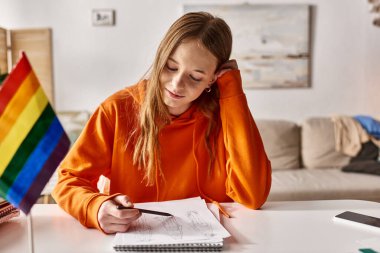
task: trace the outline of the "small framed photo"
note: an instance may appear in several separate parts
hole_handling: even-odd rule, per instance
[[[115,24],[115,11],[111,9],[93,9],[92,12],[92,25],[95,26],[114,26]]]

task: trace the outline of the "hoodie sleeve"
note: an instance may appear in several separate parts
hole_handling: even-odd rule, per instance
[[[101,229],[97,219],[97,214],[101,204],[108,199],[113,198],[116,194],[111,196],[100,194],[97,188],[97,182],[100,175],[108,175],[110,168],[112,152],[112,146],[114,129],[102,106],[100,106],[91,117],[78,139],[60,165],[58,170],[59,178],[58,182],[52,194],[58,205],[71,215],[80,221],[80,223],[87,227],[91,227]]]
[[[271,183],[271,164],[266,155],[261,137],[249,109],[246,97],[243,92],[241,78],[239,70],[231,70],[222,75],[217,81],[220,92],[220,111],[225,149],[227,158],[226,165],[227,176],[226,183],[226,194],[235,201],[254,209],[260,208],[265,202],[269,194]]]

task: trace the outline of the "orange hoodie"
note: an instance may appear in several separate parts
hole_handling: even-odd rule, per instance
[[[214,164],[210,177],[207,171],[210,158],[205,145],[204,138],[208,123],[206,117],[192,105],[188,110],[162,129],[159,135],[163,176],[156,175],[156,185],[146,186],[143,170],[139,170],[132,164],[133,147],[126,145],[129,133],[134,130],[135,115],[142,98],[145,81],[117,92],[102,103],[92,116],[79,137],[59,167],[59,181],[53,192],[54,198],[61,207],[87,227],[94,227],[101,230],[97,220],[97,214],[101,204],[105,201],[119,194],[126,194],[134,203],[141,202],[172,200],[200,196],[208,201],[225,202],[235,201],[254,209],[261,207],[266,200],[270,190],[271,180],[271,167],[266,155],[260,135],[248,107],[246,98],[243,92],[239,70],[234,70],[226,72],[217,82],[220,92],[220,113],[222,125],[221,130],[217,137],[217,145]],[[97,182],[101,174],[110,179],[110,195],[100,194],[97,188]]]

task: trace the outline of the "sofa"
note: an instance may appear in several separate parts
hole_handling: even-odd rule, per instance
[[[342,172],[341,168],[350,162],[350,157],[335,151],[334,125],[330,118],[324,117],[316,117],[307,119],[300,123],[283,120],[272,120],[256,119],[256,123],[262,137],[265,148],[272,165],[272,185],[268,201],[305,200],[346,199],[360,199],[380,202],[380,176],[366,174]],[[90,112],[59,112],[58,116],[73,144],[90,116]],[[50,193],[57,181],[57,176],[55,173],[43,191],[45,195]]]
[[[343,172],[342,168],[350,163],[351,157],[343,154],[335,150],[335,141],[334,124],[330,118],[326,117],[314,117],[305,120],[300,123],[283,120],[268,120],[256,119],[256,123],[260,132],[268,156],[272,164],[272,185],[268,200],[273,201],[308,200],[355,199],[366,200],[380,202],[380,176],[376,175],[360,173]]]

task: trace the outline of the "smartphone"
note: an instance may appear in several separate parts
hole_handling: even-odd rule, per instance
[[[363,225],[367,225],[364,227],[371,228],[376,228],[380,230],[380,218],[366,215],[349,211],[345,211],[345,212],[339,214],[334,217],[335,220],[340,221],[347,221],[352,224],[357,223],[355,224]]]

